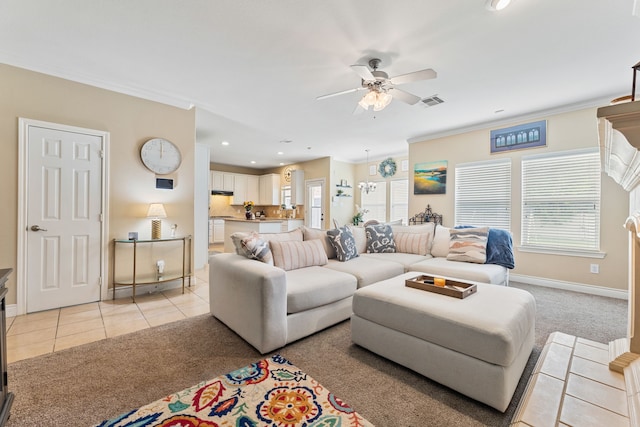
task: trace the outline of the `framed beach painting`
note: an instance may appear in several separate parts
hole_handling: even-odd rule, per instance
[[[421,163],[416,163],[414,167],[414,195],[429,194],[446,194],[446,178],[448,161],[444,160],[440,161]]]
[[[491,153],[496,153],[513,150],[546,146],[546,120],[544,120],[525,124],[491,131],[490,136]]]

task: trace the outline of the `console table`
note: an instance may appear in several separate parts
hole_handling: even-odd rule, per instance
[[[131,239],[114,239],[114,257],[112,265],[113,267],[113,299],[115,299],[116,290],[118,286],[132,286],[132,299],[135,304],[136,288],[137,285],[155,284],[181,279],[182,281],[182,293],[184,294],[186,278],[189,278],[189,286],[191,286],[191,275],[190,271],[191,259],[191,236],[189,236],[145,240]],[[162,274],[154,273],[138,277],[137,270],[137,259],[138,251],[140,246],[155,244],[165,245],[169,242],[175,242],[182,241],[182,267],[181,271],[169,271]],[[118,247],[123,245],[132,245],[133,256],[132,257],[132,272],[130,276],[124,280],[116,280],[116,258]]]
[[[6,309],[5,298],[8,291],[6,287],[6,282],[13,269],[8,268],[6,269],[0,269],[0,357],[0,367],[1,371],[0,376],[0,403],[1,407],[0,412],[0,426],[4,426],[8,419],[10,414],[10,409],[14,398],[14,394],[8,391],[7,359],[6,338]]]

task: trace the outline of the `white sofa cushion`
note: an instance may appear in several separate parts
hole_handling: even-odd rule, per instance
[[[268,241],[303,241],[303,233],[301,227],[287,232],[275,233],[261,233],[260,235],[263,240]]]
[[[301,312],[335,302],[349,297],[356,291],[357,284],[356,278],[352,275],[321,267],[315,266],[285,272],[286,273],[287,291],[287,307],[286,309],[288,314]]]
[[[396,262],[370,257],[360,256],[345,262],[341,262],[337,260],[331,260],[322,268],[326,268],[351,274],[357,278],[358,288],[369,285],[378,281],[387,279],[398,275],[404,273],[404,268],[402,264]]]
[[[411,265],[411,270],[425,273],[436,276],[442,276],[459,279],[506,286],[508,285],[508,271],[505,267],[494,264],[479,264],[446,260],[446,258],[434,257]]]
[[[321,241],[317,239],[306,241],[279,241],[273,240],[269,242],[273,256],[273,264],[277,267],[281,268],[287,271],[313,266],[321,266],[327,264],[327,256]]]
[[[450,228],[438,225],[435,228],[435,233],[433,242],[430,253],[434,257],[439,257],[446,258],[449,252],[450,240]]]
[[[398,263],[402,265],[405,271],[409,271],[412,265],[419,262],[432,258],[430,255],[421,255],[406,253],[397,252],[395,253],[372,253],[362,254],[361,257],[371,258],[376,259],[383,261],[390,261]]]

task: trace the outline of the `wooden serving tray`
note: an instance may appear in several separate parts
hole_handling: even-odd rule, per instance
[[[462,299],[477,292],[477,287],[475,284],[463,282],[451,279],[446,279],[445,287],[438,286],[434,285],[434,276],[426,275],[421,275],[405,281],[406,286],[414,288],[457,298]]]

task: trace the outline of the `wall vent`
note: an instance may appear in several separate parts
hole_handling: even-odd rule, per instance
[[[433,96],[425,98],[421,100],[423,106],[427,107],[431,107],[440,104],[444,102],[444,100],[440,98],[436,95],[433,95]]]

